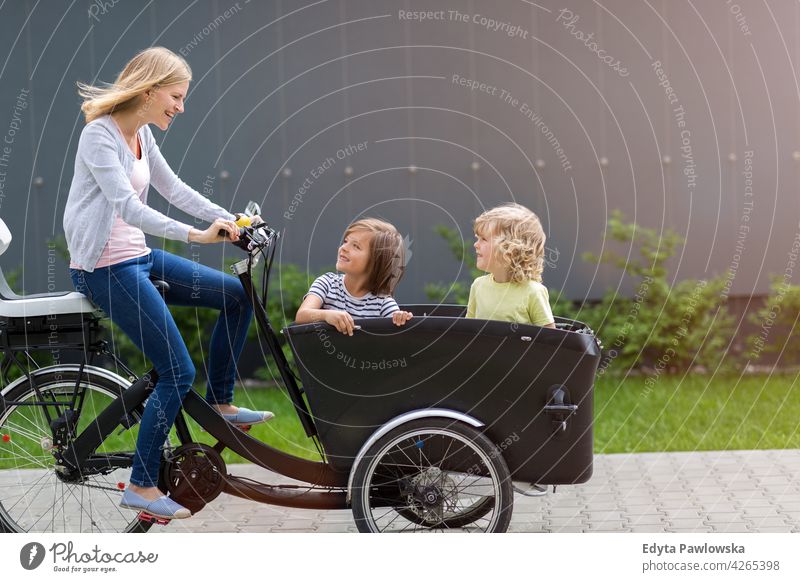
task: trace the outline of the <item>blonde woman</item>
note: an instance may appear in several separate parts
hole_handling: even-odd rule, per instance
[[[478,278],[472,284],[468,302],[467,317],[525,323],[551,328],[555,327],[547,289],[542,283],[542,274],[544,262],[545,235],[538,217],[526,207],[518,204],[505,204],[483,213],[475,221],[474,226],[477,267],[489,274]]]
[[[166,304],[212,307],[221,311],[210,340],[206,399],[230,422],[239,425],[265,422],[273,413],[252,411],[232,405],[236,363],[244,345],[253,310],[238,279],[158,249],[147,248],[144,233],[184,242],[211,243],[223,241],[222,230],[232,241],[239,238],[234,216],[182,182],[165,162],[148,124],[166,130],[183,108],[192,74],[186,61],[166,48],[156,47],[143,50],[129,62],[113,84],[102,88],[79,84],[87,124],[81,134],[63,222],[70,255],[70,273],[76,289],[91,298],[119,326],[153,363],[159,379],[143,411],[129,485],[121,498],[121,506],[165,518],[188,518],[191,512],[163,494],[157,487],[161,450],[184,397],[195,379],[195,367]],[[150,184],[173,205],[211,225],[203,231],[163,215],[146,204]],[[163,298],[149,280],[151,276],[166,281],[171,287]]]

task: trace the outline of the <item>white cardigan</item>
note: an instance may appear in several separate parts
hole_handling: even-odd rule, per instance
[[[129,177],[135,159],[112,118],[108,114],[85,125],[80,137],[76,156],[74,173],[64,214],[63,224],[71,261],[92,272],[109,237],[115,212],[127,223],[151,235],[187,242],[191,226],[170,218],[147,206],[147,190],[141,200],[131,185]],[[200,219],[211,222],[218,218],[235,219],[232,214],[212,202],[180,180],[164,159],[149,127],[145,125],[138,131],[143,156],[147,156],[150,173],[150,182],[163,197],[176,207]]]

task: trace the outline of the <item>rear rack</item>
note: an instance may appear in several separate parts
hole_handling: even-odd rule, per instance
[[[85,314],[71,313],[29,317],[0,318],[0,351],[28,351],[58,349],[80,349],[98,344],[101,340],[102,330],[99,317]]]

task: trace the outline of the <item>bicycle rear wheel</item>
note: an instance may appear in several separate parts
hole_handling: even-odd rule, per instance
[[[138,520],[137,514],[117,506],[130,475],[130,466],[115,469],[107,474],[84,475],[77,479],[65,479],[56,471],[52,448],[53,434],[45,415],[45,407],[38,398],[30,379],[26,378],[20,383],[5,390],[0,405],[0,528],[12,532],[147,532],[152,524]],[[120,397],[128,385],[122,378],[85,367],[79,384],[86,389],[76,434],[80,434],[113,400]],[[78,383],[78,367],[64,367],[38,370],[35,374],[35,382],[44,400],[70,401]],[[140,418],[138,412],[131,410],[128,423],[135,422],[130,429],[121,426],[97,449],[97,453],[121,453],[135,450]],[[48,405],[51,416],[55,416],[55,405]]]

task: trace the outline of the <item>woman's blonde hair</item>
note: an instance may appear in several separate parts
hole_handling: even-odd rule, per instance
[[[81,106],[87,123],[112,112],[125,110],[133,105],[138,97],[151,89],[191,81],[192,75],[189,65],[182,57],[163,47],[152,47],[142,51],[129,61],[114,83],[103,88],[78,82],[79,94],[84,100]]]
[[[393,225],[380,219],[370,218],[365,218],[352,223],[347,228],[344,234],[344,239],[351,233],[357,231],[365,231],[373,234],[370,244],[369,259],[367,266],[368,279],[367,286],[370,292],[376,295],[392,295],[405,270],[405,250],[402,237]]]
[[[510,203],[494,208],[481,214],[474,222],[474,233],[494,240],[493,249],[496,257],[508,266],[511,280],[518,283],[529,280],[541,282],[544,263],[545,242],[546,237],[539,219],[535,213],[520,204]]]

